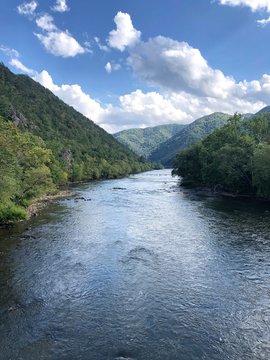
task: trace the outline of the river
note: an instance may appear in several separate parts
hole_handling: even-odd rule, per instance
[[[0,230],[0,359],[9,360],[69,360],[135,359],[140,360],[181,360],[204,359],[211,360],[270,359],[270,205],[237,200],[201,197],[179,187],[177,178],[172,178],[168,169],[144,173],[123,179],[95,182],[75,188],[85,200],[76,198],[56,201],[35,218],[17,225],[12,230]]]

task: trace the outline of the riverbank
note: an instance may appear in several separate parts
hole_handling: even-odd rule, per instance
[[[199,184],[196,184],[192,182],[188,181],[181,181],[179,186],[183,188],[183,189],[188,190],[193,192],[197,195],[205,197],[213,197],[228,198],[234,199],[256,201],[261,202],[270,203],[270,199],[265,198],[254,195],[244,194],[240,194],[227,191],[221,189],[217,187],[213,188],[205,187]]]
[[[92,179],[68,182],[61,186],[59,190],[55,194],[45,195],[40,197],[36,199],[32,199],[31,205],[27,207],[16,205],[11,203],[7,209],[1,213],[1,207],[0,210],[0,228],[3,228],[11,226],[17,222],[27,220],[34,216],[37,216],[41,210],[45,208],[47,204],[55,200],[63,198],[69,198],[78,195],[75,191],[69,190],[60,190],[61,188],[68,189],[72,189],[72,187],[84,184],[88,184],[91,182],[105,180],[111,180],[113,179],[103,178],[93,180]],[[121,179],[127,177],[127,175],[124,175],[112,180]],[[141,173],[148,172],[146,171],[142,171]],[[84,199],[88,201],[91,199]],[[133,173],[128,176],[134,175]]]
[[[50,203],[55,200],[60,199],[69,198],[77,195],[77,193],[69,190],[62,190],[64,191],[60,191],[55,194],[51,195],[46,195],[41,197],[37,199],[28,207],[27,212],[29,218],[33,216],[37,216],[39,212],[43,209]]]
[[[270,227],[268,207],[227,199],[211,199],[189,195],[179,187],[177,178],[171,178],[169,170],[155,171],[121,179],[96,182],[73,188],[80,193],[69,201],[57,200],[26,223],[21,223],[5,231],[0,231],[0,294],[1,334],[0,339],[1,359],[77,359],[86,360],[131,359],[158,360],[169,359],[254,360],[269,359],[269,309]]]
[[[40,197],[34,200],[32,204],[28,207],[25,210],[26,216],[21,218],[17,218],[16,220],[9,220],[5,221],[0,219],[0,228],[3,228],[11,226],[20,221],[28,220],[32,217],[36,216],[45,208],[52,202],[58,199],[70,198],[75,196],[78,194],[74,191],[66,190],[60,190],[54,194],[46,195]]]

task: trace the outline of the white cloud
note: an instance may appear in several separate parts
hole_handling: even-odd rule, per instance
[[[116,105],[108,104],[101,104],[90,95],[84,92],[78,84],[66,85],[68,84],[56,85],[48,72],[44,70],[33,78],[50,90],[58,97],[95,122],[109,132],[114,132],[133,127],[144,127],[175,122],[176,123],[188,123],[202,116],[217,111],[227,112],[232,114],[236,111],[243,113],[257,111],[266,105],[262,98],[256,98],[257,94],[263,92],[266,97],[270,95],[270,76],[264,75],[261,80],[250,83],[246,82],[241,83],[238,90],[244,95],[249,92],[250,100],[244,97],[231,96],[226,99],[222,99],[210,97],[202,97],[182,91],[176,92],[158,92],[154,91],[145,93],[139,90],[120,96]]]
[[[32,1],[28,3],[23,3],[17,7],[17,10],[19,14],[24,15],[32,15],[34,14],[36,9],[38,5],[39,4],[35,1]]]
[[[84,92],[78,84],[69,85],[65,84],[59,86],[59,85],[54,84],[53,80],[49,73],[45,69],[42,72],[36,75],[33,79],[51,91],[57,96],[65,102],[70,105],[90,119],[98,123],[99,123],[101,117],[106,111],[96,100],[92,99],[89,95]]]
[[[18,58],[20,55],[18,51],[14,49],[7,47],[3,45],[0,45],[0,51],[4,53],[6,56],[14,58]]]
[[[3,45],[0,45],[0,51],[4,53],[10,60],[9,59],[9,64],[13,67],[29,75],[34,75],[36,72],[26,66],[19,60],[20,54],[17,50],[7,47]]]
[[[20,60],[16,58],[12,58],[9,63],[12,66],[25,73],[29,75],[34,75],[35,73],[35,71],[25,66]]]
[[[270,0],[219,0],[219,3],[222,5],[237,6],[245,6],[250,8],[253,12],[261,10],[265,10],[269,12],[270,12]]]
[[[103,51],[108,52],[110,51],[110,48],[106,45],[101,44],[100,39],[98,37],[94,37],[94,39],[99,49]]]
[[[56,0],[56,4],[55,5],[52,9],[53,11],[60,12],[65,12],[71,10],[68,8],[67,1],[65,0]]]
[[[120,96],[120,100],[121,108],[127,112],[132,113],[134,117],[138,116],[142,116],[150,119],[159,117],[160,119],[164,119],[172,121],[176,121],[184,117],[187,117],[187,114],[178,108],[174,107],[170,99],[156,92],[143,93],[141,90],[137,90],[128,95]]]
[[[218,0],[221,5],[225,5],[237,7],[235,6],[242,6],[249,7],[253,12],[260,11],[265,11],[269,13],[270,13],[270,0]],[[270,17],[266,18],[257,20],[257,24],[262,27],[263,27],[267,26],[270,22]]]
[[[119,101],[118,105],[114,106],[112,104],[102,105],[97,101],[83,91],[80,86],[76,84],[70,85],[65,84],[61,85],[56,85],[48,72],[44,70],[32,78],[48,89],[65,102],[70,105],[90,119],[94,121],[108,131],[113,132],[132,127],[138,127],[153,126],[160,123],[177,122],[186,122],[192,120],[192,116],[181,110],[176,100],[173,104],[168,95],[168,97],[155,92],[143,93],[140,89],[131,93],[119,97]],[[190,104],[190,99],[185,103]]]
[[[116,130],[117,127],[126,128],[133,126],[151,126],[156,124],[172,122],[188,122],[201,116],[217,111],[232,113],[237,111],[241,113],[256,112],[270,102],[270,75],[264,74],[260,80],[236,82],[234,78],[226,75],[220,70],[211,67],[198,49],[192,47],[187,43],[160,36],[143,41],[138,38],[132,46],[113,46],[121,50],[126,49],[128,53],[128,63],[136,76],[147,84],[155,88],[153,92],[144,93],[140,90],[121,96],[118,105],[108,107],[102,121],[108,128]],[[112,72],[112,63],[107,63],[106,68],[108,72]]]
[[[174,122],[179,123],[187,123],[202,116],[217,111],[226,112],[232,114],[237,111],[241,113],[256,112],[270,102],[270,75],[265,74],[258,80],[237,82],[231,77],[227,76],[220,70],[211,67],[198,49],[193,48],[189,44],[158,36],[145,42],[137,38],[133,46],[123,45],[128,52],[128,62],[135,75],[150,85],[155,86],[155,91],[144,92],[139,89],[128,94],[122,94],[114,104],[101,104],[90,95],[84,92],[78,84],[68,85],[56,85],[46,70],[42,72],[33,78],[52,91],[64,101],[89,118],[93,120],[108,131],[113,132],[132,127],[143,127]],[[48,31],[53,23],[50,18],[43,18],[39,26],[50,35],[58,32],[54,30]],[[108,73],[118,69],[120,65],[113,62],[107,62],[105,68]],[[121,45],[117,48],[122,51]]]
[[[68,32],[58,31],[50,32],[46,34],[35,34],[41,42],[48,52],[56,56],[60,56],[65,58],[68,57],[74,57],[79,54],[82,54],[88,51],[88,50],[82,47]]]
[[[141,32],[135,29],[133,26],[130,15],[126,13],[118,12],[114,19],[116,26],[116,30],[112,30],[109,34],[108,43],[111,48],[119,49],[117,50],[124,51],[126,47],[131,47],[134,45],[140,40]]]
[[[213,105],[218,102],[225,108],[229,108],[232,112],[239,111],[251,111],[243,109],[245,106],[250,109],[253,103],[256,110],[259,104],[265,105],[270,102],[270,76],[265,73],[260,80],[236,82],[234,78],[224,75],[222,71],[217,69],[210,67],[198,49],[193,48],[188,44],[159,36],[144,42],[140,41],[136,46],[129,50],[129,57],[128,61],[136,76],[150,85],[160,88],[161,93],[183,93],[191,95],[200,100],[205,97],[205,103],[209,104],[210,108],[217,110]],[[235,106],[235,110],[233,111],[233,106]],[[228,106],[224,106],[227,102]]]
[[[108,74],[112,73],[113,71],[117,71],[121,69],[121,65],[116,63],[107,62],[106,66],[105,64],[105,69]]]
[[[210,114],[214,112],[223,112],[232,114],[237,111],[241,113],[256,112],[266,105],[263,101],[249,102],[251,101],[231,97],[230,100],[224,99],[219,99],[208,97],[200,97],[184,92],[176,92],[164,93],[152,92],[144,93],[140,90],[128,94],[119,97],[119,106],[108,106],[106,111],[100,119],[100,123],[107,131],[114,132],[134,127],[144,127],[153,126],[170,123],[188,123],[202,116]]]
[[[262,27],[263,27],[269,24],[270,22],[270,17],[269,17],[266,19],[257,20],[258,25]]]
[[[108,62],[105,66],[105,68],[106,72],[110,74],[112,71],[112,66],[110,62]]]
[[[67,31],[62,31],[57,28],[53,21],[54,21],[53,17],[47,14],[45,14],[40,17],[36,19],[36,23],[39,28],[43,30],[43,33],[34,33],[40,41],[48,52],[56,56],[67,57],[73,57],[77,55],[89,52],[89,49],[81,46],[75,38]]]
[[[57,29],[56,25],[53,23],[54,21],[53,17],[48,14],[45,14],[40,17],[36,19],[36,23],[38,27],[39,27],[43,30],[48,31],[52,31]]]
[[[170,96],[163,95],[157,92],[152,92],[144,93],[139,89],[131,93],[119,97],[119,104],[116,106],[108,106],[107,111],[103,116],[102,121],[106,128],[113,132],[132,127],[141,127],[154,126],[158,124],[164,124],[174,122],[187,122],[192,120],[191,115],[186,113],[181,108],[177,106],[171,101]]]
[[[193,48],[188,44],[184,42],[180,42],[160,36],[154,38],[150,38],[147,42],[140,41],[137,45],[130,50],[130,55],[128,61],[133,70],[137,76],[148,83],[149,85],[158,86],[171,91],[187,91],[202,96],[210,96],[222,98],[226,98],[231,91],[234,85],[234,81],[231,77],[226,76],[219,70],[212,69],[207,63],[198,49]]]

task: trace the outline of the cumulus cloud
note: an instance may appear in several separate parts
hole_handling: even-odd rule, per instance
[[[33,78],[50,90],[57,96],[90,119],[91,119],[111,133],[133,127],[141,127],[154,126],[158,124],[174,123],[188,123],[204,115],[207,115],[215,111],[221,111],[232,114],[236,111],[243,112],[255,112],[265,106],[265,102],[258,100],[253,102],[235,97],[231,97],[229,101],[226,99],[220,99],[209,97],[201,97],[183,92],[160,93],[155,91],[145,93],[139,89],[131,93],[120,96],[116,105],[109,104],[103,105],[82,90],[80,86],[76,84],[70,85],[56,85],[48,72],[44,70]],[[270,94],[270,77],[264,76],[260,82],[255,84],[246,83],[245,86],[252,88],[256,92],[263,88],[266,93]]]
[[[120,70],[121,66],[120,64],[115,63],[107,62],[106,66],[105,64],[105,69],[108,74],[113,73],[111,72],[116,71]]]
[[[36,75],[32,78],[48,89],[65,102],[70,105],[90,119],[94,121],[108,131],[113,132],[132,127],[138,127],[153,126],[158,123],[179,122],[187,122],[192,120],[192,114],[184,113],[179,106],[179,100],[172,102],[169,96],[164,96],[156,92],[143,93],[140,89],[120,97],[117,105],[108,104],[103,105],[82,90],[78,84],[66,85],[68,84],[59,85],[55,84],[50,74],[45,70]],[[190,105],[190,99],[185,103]]]
[[[20,55],[18,51],[14,49],[7,47],[3,45],[0,45],[0,51],[4,53],[7,56],[13,58],[18,58]]]
[[[44,14],[44,15],[36,19],[36,23],[38,27],[42,29],[42,30],[49,31],[57,30],[57,28],[55,24],[54,25],[54,21],[53,17],[48,14]]]
[[[57,96],[65,102],[70,105],[90,119],[98,123],[99,123],[101,117],[106,110],[102,108],[102,106],[96,100],[92,99],[89,95],[84,92],[78,84],[69,85],[65,84],[59,86],[54,83],[52,78],[49,73],[45,69],[42,72],[36,75],[33,79],[51,91]]]
[[[163,96],[160,93],[154,92],[143,93],[141,90],[136,90],[136,91],[126,95],[120,96],[120,100],[121,108],[126,112],[132,113],[134,117],[139,116],[143,116],[150,119],[153,118],[157,118],[164,119],[172,121],[176,121],[184,117],[187,117],[187,114],[178,108],[175,107],[170,99]]]
[[[67,4],[67,1],[65,0],[56,0],[56,4],[55,5],[52,9],[53,11],[60,12],[65,12],[70,10]]]
[[[126,48],[128,55],[128,64],[136,76],[151,86],[156,88],[152,91],[144,92],[139,89],[128,94],[122,94],[114,104],[102,104],[90,95],[84,92],[78,84],[68,84],[56,85],[47,70],[35,75],[34,79],[39,82],[68,104],[110,132],[114,132],[132,127],[145,127],[174,122],[179,123],[188,123],[197,118],[216,111],[220,111],[232,114],[236,111],[242,113],[257,111],[270,102],[270,75],[265,74],[258,80],[238,82],[233,78],[224,74],[221,70],[212,68],[207,62],[199,50],[184,42],[180,42],[166,37],[159,36],[142,41],[139,35],[131,47],[129,41],[123,41],[114,46],[121,51]],[[53,20],[49,15],[42,18],[37,19],[37,25],[48,35],[60,32],[54,26]],[[106,64],[105,68],[108,73],[118,69],[120,65],[111,61]],[[117,29],[119,30],[118,21],[116,19]]]
[[[89,49],[81,46],[78,42],[67,30],[63,31],[57,28],[57,27],[54,23],[53,17],[47,14],[45,14],[36,19],[36,23],[39,28],[44,32],[42,33],[35,33],[36,36],[40,41],[48,52],[56,56],[67,57],[74,57],[77,55],[89,52]]]
[[[36,9],[38,5],[39,4],[35,1],[32,1],[28,3],[23,3],[17,7],[18,14],[25,15],[29,16],[34,15]]]
[[[6,55],[9,59],[9,64],[13,67],[29,75],[34,75],[36,72],[23,64],[19,59],[20,55],[20,54],[17,50],[7,47],[3,45],[0,45],[0,51]]]
[[[137,76],[144,80],[149,84],[155,86],[159,86],[174,91],[182,91],[182,90],[203,96],[211,96],[215,97],[226,98],[234,85],[233,79],[224,75],[220,70],[216,70],[211,68],[201,54],[199,50],[192,47],[188,44],[184,42],[180,42],[160,36],[154,38],[150,38],[147,42],[140,41],[135,47],[130,50],[130,55],[128,61]]]
[[[12,58],[9,63],[12,66],[25,73],[29,75],[34,75],[35,73],[35,71],[29,68],[23,64],[20,60],[16,58]]]
[[[173,92],[167,93],[151,92],[143,93],[140,89],[134,92],[121,96],[117,106],[108,106],[106,111],[100,119],[100,123],[107,131],[114,132],[134,127],[144,127],[153,126],[170,123],[189,123],[194,120],[205,115],[208,115],[214,112],[223,112],[232,114],[237,111],[241,113],[252,112],[256,112],[266,105],[261,101],[251,102],[247,100],[232,97],[229,101],[225,99],[219,99],[208,97],[200,97],[184,92]]]
[[[112,30],[109,34],[108,43],[111,48],[119,49],[117,50],[124,51],[126,47],[131,47],[135,44],[140,40],[141,32],[137,30],[133,27],[132,21],[130,15],[126,13],[118,12],[114,19],[116,26],[116,30]]]
[[[133,127],[143,127],[154,126],[158,124],[164,124],[174,122],[188,122],[192,120],[191,115],[184,112],[181,108],[174,105],[170,99],[171,98],[156,92],[151,92],[145,93],[138,89],[131,93],[119,97],[119,103],[115,106],[109,105],[106,112],[101,119],[101,124],[112,133],[121,130]]]
[[[95,122],[109,132],[114,132],[134,127],[141,127],[154,126],[158,124],[174,123],[188,123],[202,116],[216,111],[220,111],[232,114],[236,111],[244,113],[257,111],[267,104],[263,100],[263,95],[260,100],[256,97],[258,92],[269,98],[270,90],[270,76],[264,75],[260,81],[242,83],[239,87],[239,92],[242,91],[242,95],[246,93],[250,94],[251,100],[244,97],[240,97],[232,96],[228,99],[223,99],[211,97],[202,97],[182,91],[174,92],[156,92],[158,91],[144,92],[139,89],[130,93],[120,96],[115,104],[102,104],[90,95],[84,92],[78,84],[66,85],[68,84],[56,85],[48,72],[44,70],[33,78],[50,90],[58,97]]]
[[[185,93],[200,98],[212,99],[212,101],[206,100],[208,104],[218,101],[223,104],[227,103],[236,106],[235,111],[244,111],[243,104],[251,103],[258,104],[269,103],[270,99],[269,82],[269,75],[265,74],[260,80],[236,82],[234,78],[226,75],[219,69],[213,69],[207,62],[198,49],[193,48],[188,44],[184,42],[180,42],[160,36],[154,38],[150,38],[147,42],[140,41],[136,46],[129,50],[129,55],[128,62],[137,77],[146,82],[151,86],[158,87],[162,93]],[[229,104],[228,108],[232,108]],[[257,108],[256,104],[253,108]],[[239,100],[237,103],[235,99]]]
[[[218,0],[221,5],[238,6],[245,6],[250,8],[253,12],[261,10],[265,10],[269,12],[270,12],[270,0]]]
[[[217,111],[223,111],[231,114],[237,111],[242,113],[255,112],[270,102],[270,77],[267,73],[258,80],[237,82],[233,77],[226,75],[220,70],[211,67],[198,49],[194,48],[185,42],[180,42],[160,35],[143,42],[138,36],[132,46],[113,46],[121,51],[127,50],[128,56],[128,63],[136,76],[146,84],[153,87],[155,91],[144,93],[140,90],[121,96],[117,106],[110,106],[108,111],[103,118],[104,123],[112,127],[120,126],[123,128],[133,126],[146,126],[169,122],[188,122],[201,116]],[[111,63],[107,63],[106,68],[108,72],[112,71]],[[252,9],[256,9],[253,2]],[[115,21],[118,29],[118,21]]]
[[[105,68],[106,72],[110,74],[112,71],[112,66],[110,62],[108,62],[105,66]]]
[[[270,11],[270,0],[218,0],[221,5],[238,6],[242,6],[249,7],[253,12],[260,11],[265,11],[269,13]],[[267,26],[270,22],[270,17],[267,17],[269,18],[257,20],[258,25],[262,27]]]
[[[85,53],[88,50],[84,48],[67,32],[59,31],[49,32],[46,34],[35,34],[40,41],[48,52],[56,56],[60,56],[65,58],[68,57],[74,57],[77,55]]]
[[[143,41],[138,37],[132,46],[126,45],[128,41],[118,43],[118,50],[126,49],[128,54],[128,63],[136,76],[149,85],[155,87],[154,91],[144,92],[139,89],[128,94],[122,94],[114,104],[101,104],[83,91],[79,85],[55,85],[47,72],[43,72],[34,78],[51,90],[63,100],[107,130],[113,132],[132,127],[144,127],[173,122],[180,123],[187,123],[199,117],[218,111],[226,112],[232,114],[236,111],[242,113],[257,111],[270,102],[270,75],[265,74],[258,80],[236,82],[234,78],[226,75],[220,70],[211,67],[198,49],[194,48],[187,43],[160,36]],[[108,62],[105,67],[106,71],[110,73],[120,65],[113,62]],[[45,27],[50,26],[51,21],[42,21]]]

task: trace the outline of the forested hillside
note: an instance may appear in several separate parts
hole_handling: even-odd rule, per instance
[[[32,199],[41,195],[55,190],[55,186],[54,181],[66,181],[66,175],[52,155],[52,151],[46,148],[44,141],[28,132],[20,132],[13,123],[7,122],[0,118],[0,221],[14,220],[27,217],[25,208],[29,205]]]
[[[169,139],[173,136],[181,131],[185,126],[181,124],[166,124],[168,125],[163,125],[141,129],[138,128],[125,130],[114,134],[114,137],[120,142],[128,147],[132,150],[137,154],[144,157],[146,159],[151,156],[152,152],[160,146],[164,142]]]
[[[186,181],[194,185],[203,185],[221,191],[227,191],[232,193],[258,196],[270,199],[270,113],[264,112],[256,116],[249,120],[242,119],[240,115],[236,115],[230,118],[227,125],[215,131],[201,142],[199,142],[178,154],[174,170],[174,174],[181,176]]]
[[[230,115],[223,113],[218,112],[198,119],[187,126],[181,131],[167,141],[163,143],[153,152],[149,158],[149,160],[153,161],[157,161],[161,162],[164,166],[168,167],[172,167],[173,163],[174,163],[176,154],[183,149],[188,147],[197,141],[204,139],[208,135],[215,129],[225,125],[227,120],[229,119]]]
[[[4,65],[0,63],[0,107],[1,125],[0,154],[1,158],[0,169],[0,179],[2,188],[0,194],[0,201],[2,205],[11,202],[16,205],[24,205],[24,198],[33,199],[36,195],[33,189],[33,194],[26,189],[28,185],[24,186],[31,177],[32,171],[39,177],[41,176],[46,180],[37,193],[44,193],[50,187],[67,181],[75,181],[117,177],[150,169],[151,165],[147,164],[136,155],[91,121],[63,102],[48,90],[25,75],[15,75]],[[25,154],[22,142],[27,149]],[[36,159],[33,165],[31,158]],[[10,166],[10,171],[5,170]]]
[[[39,136],[45,141],[47,146],[52,149],[54,155],[61,163],[68,176],[72,180],[78,180],[105,177],[112,177],[138,171],[143,170],[145,166],[134,153],[126,148],[118,142],[109,134],[74,109],[63,102],[52,93],[36,82],[24,75],[14,75],[4,66],[0,64],[0,115],[5,119],[15,122],[19,129],[24,130],[28,130],[35,135]]]

